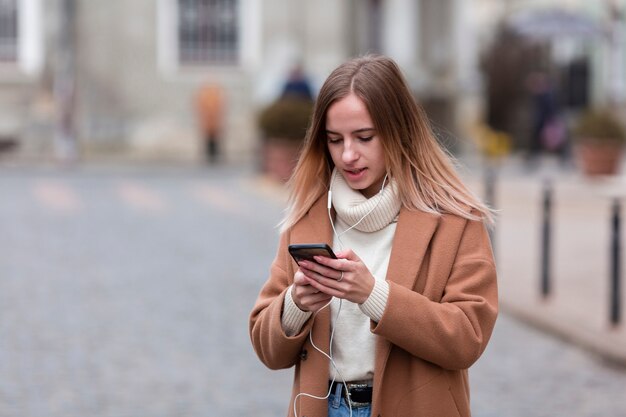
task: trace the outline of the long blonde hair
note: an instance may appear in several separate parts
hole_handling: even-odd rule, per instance
[[[391,58],[378,55],[368,55],[347,61],[334,70],[326,80],[319,93],[298,163],[288,183],[289,197],[285,216],[280,225],[283,232],[302,218],[319,197],[327,192],[334,164],[327,149],[326,116],[328,109],[333,103],[353,93],[363,101],[371,117],[374,127],[383,145],[388,176],[396,180],[400,199],[404,208],[436,214],[450,213],[472,220],[482,220],[489,224],[493,223],[493,212],[463,184],[453,165],[451,156],[442,149],[432,131],[425,112],[416,102],[399,67]]]

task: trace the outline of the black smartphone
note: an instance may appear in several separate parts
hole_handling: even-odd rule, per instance
[[[328,244],[322,243],[316,243],[314,244],[293,244],[288,247],[289,252],[296,262],[303,260],[307,260],[315,262],[313,256],[325,256],[334,259],[338,258],[336,256]]]

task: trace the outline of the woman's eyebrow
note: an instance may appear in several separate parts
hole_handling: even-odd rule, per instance
[[[375,131],[375,129],[370,127],[364,127],[366,128],[361,128],[353,131],[350,133],[357,133],[370,132]],[[331,134],[340,135],[340,133],[330,130],[326,129],[325,131],[327,134]]]

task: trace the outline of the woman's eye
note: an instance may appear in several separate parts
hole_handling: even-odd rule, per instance
[[[338,143],[343,139],[339,138],[336,138],[328,137],[328,139],[327,139],[329,144],[334,144]]]
[[[369,136],[367,137],[359,137],[358,139],[363,142],[367,142],[373,139],[373,136]]]

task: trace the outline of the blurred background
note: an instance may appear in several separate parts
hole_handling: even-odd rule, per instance
[[[215,1],[180,0],[84,2],[79,0],[3,0],[0,4],[0,137],[5,148],[11,148],[11,157],[30,159],[112,157],[190,161],[202,160],[204,153],[195,97],[208,85],[218,86],[223,94],[223,158],[230,162],[253,163],[257,159],[261,136],[256,122],[259,110],[279,96],[287,79],[298,67],[314,95],[330,71],[346,58],[370,52],[389,54],[401,65],[413,89],[435,123],[456,139],[449,144],[455,151],[468,151],[469,129],[483,123],[509,135],[513,150],[532,149],[533,95],[539,89],[551,89],[556,96],[554,105],[569,118],[589,106],[615,105],[623,113],[625,95],[624,44],[624,1],[612,0],[590,2],[569,0],[373,1],[316,2],[267,0]]]
[[[284,182],[291,173],[317,91],[332,69],[350,57],[370,53],[388,54],[399,63],[418,101],[428,113],[439,140],[457,159],[469,185],[499,211],[492,241],[498,264],[502,311],[491,345],[471,373],[475,416],[626,416],[626,333],[622,318],[624,243],[622,208],[626,195],[624,156],[626,109],[626,0],[124,0],[0,0],[0,412],[0,416],[188,416],[283,415],[287,405],[291,373],[264,370],[252,352],[247,333],[247,316],[273,259],[285,196]]]

